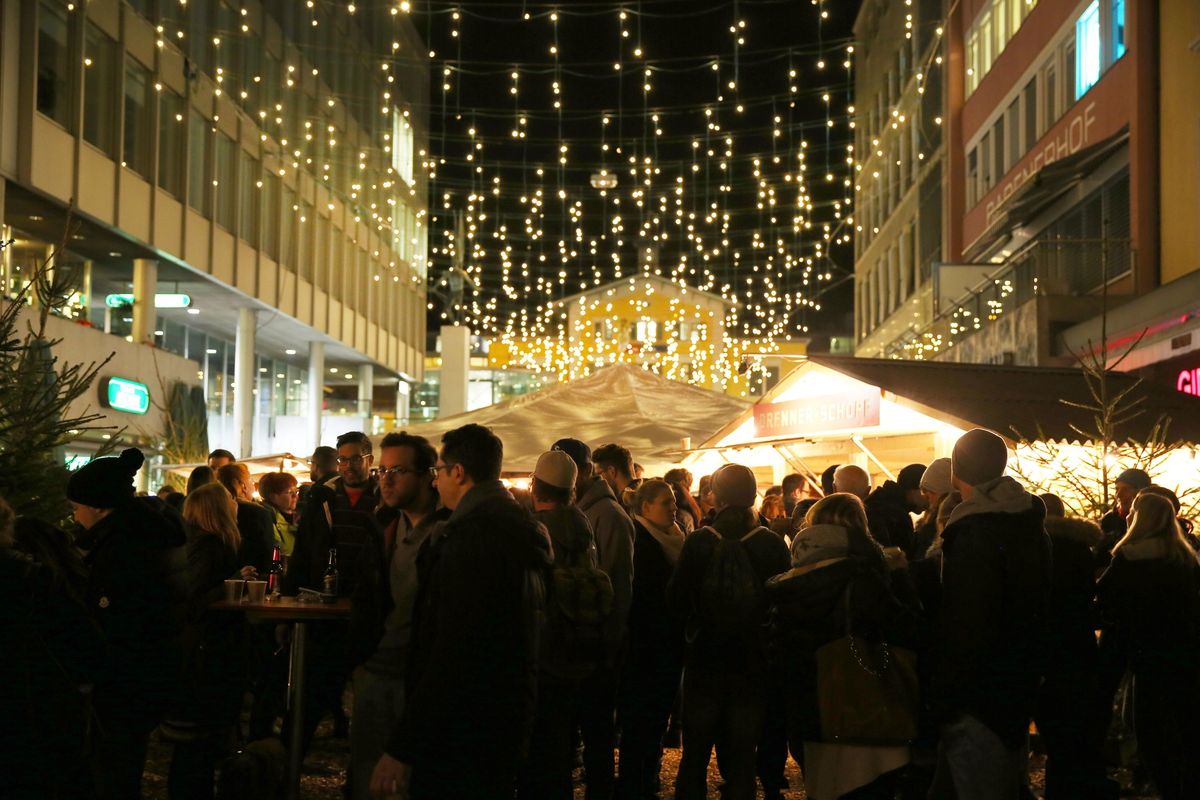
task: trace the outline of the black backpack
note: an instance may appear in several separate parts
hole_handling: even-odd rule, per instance
[[[700,629],[725,637],[735,636],[760,623],[765,606],[765,582],[758,576],[746,547],[746,541],[761,532],[771,533],[768,529],[758,526],[739,538],[718,535],[719,541],[706,569],[700,588],[696,611],[696,621]]]

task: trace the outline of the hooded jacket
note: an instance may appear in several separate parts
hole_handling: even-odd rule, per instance
[[[548,538],[529,513],[519,506],[499,481],[476,484],[463,496],[448,519],[427,542],[418,563],[419,583],[403,714],[389,740],[385,751],[400,761],[412,764],[414,780],[427,784],[433,774],[470,785],[473,777],[514,775],[528,742],[535,706],[539,639],[545,616],[545,586],[552,564]],[[445,796],[453,796],[454,787],[447,787]]]
[[[1050,543],[1043,526],[1045,506],[1010,477],[1004,477],[973,487],[973,495],[955,508],[943,533],[942,602],[934,679],[934,708],[943,722],[965,712],[989,726],[1009,747],[1015,747],[1026,732],[1046,654],[1046,637],[1052,581]]]
[[[1048,641],[1047,668],[1049,672],[1069,673],[1081,671],[1092,672],[1096,669],[1097,646],[1095,632],[1098,624],[1092,609],[1096,591],[1096,566],[1093,548],[1101,539],[1103,533],[1095,523],[1080,518],[1046,517],[1045,529],[1050,538],[1052,554],[1052,584],[1048,621]]]
[[[79,537],[77,544],[87,552],[83,560],[89,571],[85,595],[86,606],[103,633],[113,674],[111,682],[96,687],[96,706],[116,713],[133,714],[153,720],[160,718],[176,693],[183,652],[182,636],[189,592],[185,534],[177,515],[163,511],[165,507],[157,498],[131,498]]]
[[[613,607],[609,632],[609,639],[615,651],[625,639],[627,622],[632,599],[634,530],[631,518],[602,477],[595,477],[587,484],[576,502],[577,508],[583,513],[591,527],[597,551],[599,568],[609,576],[613,590]]]

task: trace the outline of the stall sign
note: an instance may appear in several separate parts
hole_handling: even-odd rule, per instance
[[[1178,391],[1195,396],[1200,397],[1200,368],[1186,369],[1179,372],[1177,379],[1176,387]]]
[[[828,431],[878,426],[880,422],[880,395],[877,389],[865,390],[810,397],[778,403],[761,403],[753,406],[756,438],[766,438],[790,435],[804,435]]]
[[[111,377],[102,382],[101,393],[102,404],[115,410],[138,414],[146,414],[150,404],[150,394],[147,386],[142,383],[119,377]]]

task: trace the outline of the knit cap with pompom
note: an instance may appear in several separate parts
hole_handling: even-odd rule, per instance
[[[94,459],[71,475],[67,488],[67,498],[73,502],[99,509],[115,508],[125,503],[135,495],[134,477],[145,461],[143,453],[134,447],[123,451],[119,456]]]

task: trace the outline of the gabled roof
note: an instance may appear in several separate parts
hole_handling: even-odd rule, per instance
[[[1093,403],[1087,381],[1080,369],[1006,366],[842,357],[812,355],[810,361],[893,394],[898,402],[963,428],[985,427],[1010,438],[1036,438],[1040,429],[1047,440],[1075,441],[1081,438],[1072,425],[1088,432],[1096,427],[1090,413],[1062,402]],[[1200,444],[1200,399],[1151,382],[1143,381],[1132,394],[1141,397],[1143,413],[1118,428],[1118,437],[1144,441],[1161,414],[1171,418],[1167,439]],[[1136,377],[1116,372],[1109,377],[1109,391],[1117,393],[1135,384]]]
[[[727,308],[734,307],[737,303],[714,293],[705,291],[689,286],[684,287],[669,279],[658,275],[648,274],[639,274],[588,289],[554,301],[558,305],[565,307],[583,298],[606,294],[610,290],[625,291],[648,282],[654,284],[657,290],[665,289],[681,295],[686,291],[687,295],[693,295],[706,298],[721,303]]]

